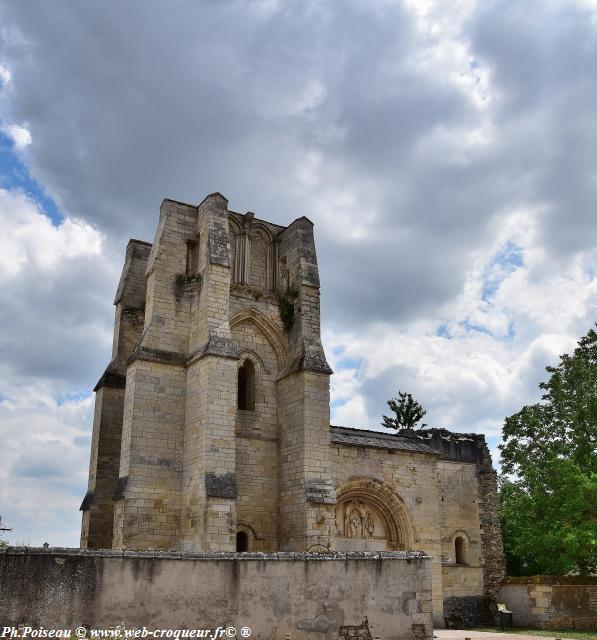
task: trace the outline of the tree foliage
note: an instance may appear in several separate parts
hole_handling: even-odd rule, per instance
[[[526,407],[505,420],[501,450],[502,473],[500,495],[500,514],[509,574],[514,575],[529,575],[541,573],[559,575],[570,573],[589,574],[597,571],[597,333],[592,330],[580,340],[572,355],[563,355],[558,366],[545,368],[551,377],[539,386],[545,392],[540,403]]]
[[[422,406],[414,399],[410,393],[398,391],[398,397],[392,399],[387,402],[391,410],[395,413],[395,417],[383,416],[383,426],[395,429],[415,429],[418,423],[426,413]],[[421,428],[427,425],[423,424]]]

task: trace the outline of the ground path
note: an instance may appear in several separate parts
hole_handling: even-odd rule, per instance
[[[466,630],[445,630],[441,629],[433,631],[433,636],[439,640],[465,640],[465,638],[470,638],[470,640],[554,640],[557,638],[566,639],[565,631],[562,635],[546,636],[531,635],[525,634],[517,634],[515,631],[511,633],[485,632]]]

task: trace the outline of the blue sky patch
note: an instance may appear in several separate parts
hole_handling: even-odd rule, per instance
[[[343,398],[339,399],[336,399],[331,401],[331,409],[337,409],[344,405],[348,402],[349,398]]]
[[[472,331],[476,332],[483,333],[492,337],[494,336],[491,331],[482,325],[472,323],[468,320],[464,320],[457,323],[462,327],[468,332],[472,332]]]
[[[522,246],[521,247],[509,239],[504,247],[493,256],[487,265],[483,277],[483,281],[481,297],[483,301],[490,303],[492,299],[505,279],[517,269],[522,267],[524,263]]]
[[[448,339],[452,339],[452,337],[449,331],[448,323],[444,323],[438,327],[435,333],[436,337],[442,337]]]
[[[0,188],[21,191],[37,203],[40,208],[50,219],[54,226],[60,226],[64,218],[53,200],[39,183],[32,178],[26,166],[15,152],[12,140],[0,131]]]
[[[70,402],[76,401],[80,401],[89,397],[93,394],[87,388],[79,390],[72,390],[72,389],[68,392],[58,395],[57,400],[58,406],[62,406]]]
[[[337,366],[343,369],[354,369],[358,370],[362,367],[363,363],[363,358],[343,358],[338,361]]]

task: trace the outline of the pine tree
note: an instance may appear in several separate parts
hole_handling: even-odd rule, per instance
[[[395,413],[395,417],[389,417],[384,415],[382,425],[385,427],[396,429],[413,429],[417,428],[417,424],[427,412],[423,408],[409,393],[398,391],[398,397],[392,399],[387,402],[391,410]],[[427,424],[423,424],[418,428],[424,428]]]

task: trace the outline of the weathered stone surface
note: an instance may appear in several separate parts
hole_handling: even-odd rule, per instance
[[[431,640],[431,612],[405,613],[398,605],[398,596],[404,590],[430,589],[430,559],[422,553],[345,553],[339,554],[279,553],[211,553],[86,551],[70,549],[20,549],[0,550],[0,619],[3,625],[19,625],[24,621],[48,629],[86,627],[103,630],[123,622],[127,629],[209,629],[250,627],[252,637],[318,637],[333,640],[355,629],[370,629],[370,636],[348,633],[348,637],[410,638],[415,624],[419,630],[416,637]]]
[[[516,626],[527,626],[543,629],[565,629],[572,628],[582,630],[597,631],[597,577],[593,576],[584,577],[578,576],[536,576],[532,577],[508,578],[498,594],[498,602],[503,603],[514,613],[513,619]]]
[[[126,384],[126,376],[118,372],[115,363],[110,363],[100,378],[93,391],[96,392],[103,387],[116,388],[124,388]]]
[[[126,489],[128,482],[128,476],[124,476],[119,478],[113,493],[112,500],[117,501],[123,499],[125,494]]]
[[[444,614],[447,623],[447,627],[455,629],[469,628],[493,622],[488,605],[486,596],[463,596],[461,597],[449,597],[444,600]]]
[[[238,495],[235,473],[229,473],[219,475],[209,471],[205,476],[206,497],[215,497],[236,499]]]
[[[305,487],[307,500],[315,503],[326,504],[336,504],[336,499],[334,487],[332,482],[317,480],[307,480]]]
[[[80,511],[86,511],[89,509],[93,499],[94,492],[90,489],[85,495],[83,499],[79,508]]]

